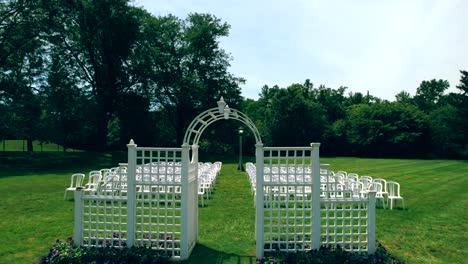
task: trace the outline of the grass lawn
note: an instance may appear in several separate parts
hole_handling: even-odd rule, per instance
[[[7,152],[12,152],[10,151],[18,152],[22,152],[27,151],[27,144],[26,140],[0,140],[0,151]],[[63,146],[58,145],[54,143],[40,143],[42,142],[35,140],[37,141],[33,141],[33,148],[34,152],[63,152]],[[66,150],[70,152],[74,151],[78,151],[77,150],[71,149]]]
[[[467,233],[468,224],[467,161],[435,160],[362,159],[354,158],[322,158],[321,163],[330,163],[332,170],[344,170],[400,182],[407,210],[389,210],[377,209],[377,239],[394,255],[410,263],[464,263],[468,256]],[[72,173],[113,166],[125,160],[125,153],[115,154],[103,154],[79,152],[73,153],[15,153],[13,159],[10,152],[0,153],[0,235],[0,263],[30,263],[39,261],[40,257],[46,254],[57,238],[63,240],[72,235],[73,229],[73,200],[63,201],[63,190],[69,183],[69,177]],[[254,209],[253,200],[246,174],[236,172],[236,162],[224,162],[222,171],[211,199],[199,210],[200,240],[192,255],[190,263],[205,263],[210,260],[214,263],[255,263]]]

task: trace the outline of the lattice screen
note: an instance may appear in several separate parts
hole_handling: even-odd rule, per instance
[[[274,251],[279,250],[284,251],[305,250],[311,247],[312,240],[311,236],[312,232],[312,169],[311,148],[265,148],[264,155],[265,159],[264,166],[264,237],[265,251]]]
[[[356,201],[357,199],[346,199],[341,202],[336,201],[324,200],[322,203],[322,208],[321,213],[322,217],[321,234],[321,243],[325,245],[330,245],[334,247],[338,245],[343,249],[348,251],[367,252],[368,248],[368,211],[367,207],[368,203],[367,199],[361,198],[362,202]]]
[[[111,246],[120,248],[126,246],[127,213],[126,192],[126,172],[125,167],[121,167],[114,171],[109,172],[104,175],[102,188],[98,189],[97,192],[86,192],[83,197],[82,212],[82,229],[83,245],[97,247]]]
[[[353,196],[353,190],[350,190],[339,180],[340,178],[331,172],[328,164],[321,164],[321,244],[335,247],[338,245],[343,249],[348,251],[367,252],[368,248],[368,207],[369,201],[365,198],[357,197]]]
[[[137,148],[136,198],[135,239],[135,244],[147,246],[156,249],[165,250],[171,256],[180,256],[181,206],[181,149],[163,149]]]

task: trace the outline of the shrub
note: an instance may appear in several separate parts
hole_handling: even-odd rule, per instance
[[[263,259],[258,261],[261,264],[276,264],[299,263],[303,264],[314,263],[325,263],[330,264],[352,263],[391,264],[400,264],[404,263],[388,253],[386,249],[379,243],[374,254],[370,255],[363,253],[355,253],[343,250],[340,246],[333,248],[329,246],[323,246],[317,250],[294,252],[280,252],[268,253]]]
[[[101,264],[134,263],[157,264],[171,263],[171,259],[162,252],[145,247],[122,248],[122,249],[110,247],[92,248],[79,247],[74,244],[72,238],[68,238],[65,242],[58,240],[55,245],[51,248],[48,255],[42,258],[41,263],[59,264],[72,263],[92,263]]]

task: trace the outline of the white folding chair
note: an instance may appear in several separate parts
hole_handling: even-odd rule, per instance
[[[372,181],[375,182],[381,183],[382,187],[382,192],[381,190],[382,196],[386,199],[388,197],[387,186],[387,181],[385,179],[379,178],[377,178]]]
[[[72,174],[71,179],[70,185],[69,187],[65,189],[64,197],[64,201],[66,199],[68,190],[69,191],[76,191],[76,188],[79,187],[83,187],[83,184],[82,186],[85,176],[85,174],[81,173],[75,173],[77,174]]]
[[[346,178],[352,181],[359,181],[359,175],[355,173],[351,173],[347,175]]]
[[[92,192],[96,192],[101,182],[102,176],[99,172],[99,174],[95,173],[96,174],[91,174],[89,177],[88,182],[84,187],[84,191]]]
[[[400,192],[400,187],[399,183],[392,181],[388,181],[387,184],[388,197],[387,202],[387,206],[390,201],[390,208],[392,211],[393,207],[394,201],[399,200],[403,201],[402,202],[403,209],[405,209],[405,206],[403,197],[401,197]]]
[[[381,199],[383,207],[385,210],[385,198],[384,198],[382,190],[383,188],[382,184],[379,182],[374,182],[376,181],[372,182],[371,182],[369,186],[369,192],[374,192],[377,194],[375,195],[376,201]],[[377,202],[376,203],[377,205]]]

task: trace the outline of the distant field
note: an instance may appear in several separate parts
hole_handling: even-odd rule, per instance
[[[27,144],[26,140],[0,140],[0,151],[9,152],[20,152],[27,151]],[[39,141],[33,141],[33,148],[34,152],[63,152],[63,146],[55,144],[56,143],[42,143]],[[78,150],[71,149],[67,149],[67,151],[76,151]]]
[[[406,203],[406,210],[386,210],[377,208],[377,240],[381,243],[394,255],[408,263],[465,263],[468,256],[468,221],[468,161],[444,160],[363,159],[357,158],[322,158],[320,163],[329,163],[334,171],[340,170],[398,181],[401,185],[401,191]],[[69,183],[70,174],[76,172],[88,172],[92,169],[109,167],[125,160],[125,153],[100,154],[96,153],[76,152],[78,153],[38,153],[31,155],[19,153],[0,153],[0,216],[0,263],[26,263],[37,262],[41,256],[46,255],[51,245],[58,239],[65,239],[73,233],[73,200],[63,201],[63,190]],[[190,263],[255,263],[254,214],[253,200],[246,174],[235,171],[238,164],[225,162],[212,198],[206,202],[206,207],[200,208],[199,217],[200,240],[191,257]]]

